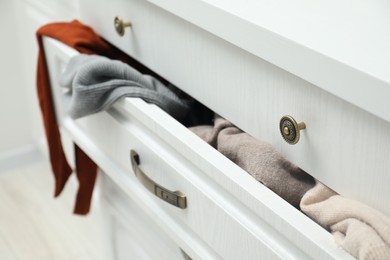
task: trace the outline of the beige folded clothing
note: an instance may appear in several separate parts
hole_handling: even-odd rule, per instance
[[[303,197],[300,205],[302,211],[316,222],[332,232],[337,243],[352,255],[359,259],[390,259],[390,218],[378,211],[364,204],[354,200],[342,197],[335,192],[319,182],[317,182],[316,186],[307,192]]]
[[[308,190],[314,186],[315,182],[313,178],[302,170],[291,163],[284,158],[269,144],[258,140],[243,132],[228,121],[221,118],[216,118],[214,126],[200,126],[189,128],[192,131],[227,157],[250,174],[257,180],[269,188],[295,207],[298,208],[302,197]]]

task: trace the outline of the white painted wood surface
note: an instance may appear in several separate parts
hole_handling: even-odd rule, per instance
[[[137,127],[134,121],[116,114],[119,123],[104,113],[78,122],[82,129],[96,146],[94,150],[102,150],[111,161],[121,169],[116,172],[123,172],[127,178],[123,182],[130,182],[130,177],[142,191],[140,200],[145,202],[146,198],[150,199],[154,202],[153,211],[158,208],[166,212],[168,217],[180,225],[186,227],[186,235],[198,237],[205,241],[209,246],[225,259],[259,259],[294,259],[317,258],[321,259],[338,258],[348,258],[347,254],[336,246],[330,234],[314,223],[262,185],[258,183],[243,171],[183,127],[180,131],[175,125],[173,133],[160,127],[158,121],[171,121],[158,110],[154,117],[159,120],[147,121],[150,128],[171,139],[164,139],[181,152],[175,152],[166,143],[155,137],[147,128]],[[128,152],[131,148],[139,152],[141,159],[141,166],[155,181],[172,190],[178,189],[184,192],[188,197],[188,209],[184,210],[177,209],[155,197],[145,190],[131,173]],[[290,236],[301,238],[292,242],[288,241]],[[145,111],[146,107],[142,107],[136,112]],[[139,117],[146,118],[145,114],[140,113]],[[181,145],[182,139],[188,142]],[[251,211],[245,206],[252,206]],[[189,163],[188,158],[196,165]],[[127,128],[120,128],[123,124]],[[189,134],[192,138],[187,140]],[[193,150],[191,153],[185,149]],[[135,114],[130,114],[133,119]],[[239,202],[235,196],[239,196]],[[148,106],[141,101],[142,105]],[[208,171],[203,174],[202,170]],[[219,185],[215,184],[217,179]]]
[[[331,235],[265,187],[257,182],[240,168],[224,157],[156,106],[147,104],[140,99],[125,99],[120,102],[108,113],[104,112],[75,121],[64,117],[63,126],[82,149],[87,152],[126,194],[131,197],[144,212],[155,220],[159,227],[192,257],[204,259],[219,258],[218,254],[226,259],[273,259],[277,258],[288,259],[314,258],[318,259],[341,258],[346,259],[351,258],[347,253],[336,246]],[[155,197],[145,190],[130,172],[129,151],[132,147],[141,155],[141,164],[144,171],[151,174],[152,178],[168,188],[183,190],[188,196],[190,206],[185,210],[176,209]],[[54,91],[58,91],[58,86],[53,84]],[[47,51],[49,57],[56,55]],[[66,48],[58,43],[58,48]],[[55,74],[50,70],[50,74],[53,78]],[[55,43],[51,40],[45,43]]]
[[[50,68],[50,79],[49,79],[51,86],[58,86],[58,80],[60,75],[63,71],[67,63],[71,57],[76,55],[79,53],[74,49],[70,48],[59,42],[48,37],[43,37],[43,43],[45,47],[46,61],[48,68]],[[59,88],[54,91],[52,91],[52,95],[57,122],[59,126],[63,126],[63,121],[66,116],[66,107],[60,105],[58,104],[62,104],[62,100],[63,88]]]
[[[219,187],[210,180],[200,171],[177,153],[172,153],[166,148],[167,144],[153,136],[153,133],[139,125],[132,119],[125,118],[121,121],[121,115],[115,115],[119,123],[108,116],[101,115],[88,120],[79,120],[78,125],[108,157],[125,172],[128,172],[128,178],[132,178],[141,188],[145,189],[143,196],[149,196],[158,208],[165,211],[172,220],[188,228],[187,233],[203,241],[223,259],[256,259],[261,257],[265,259],[308,259],[308,257],[293,246],[282,236],[268,227],[267,223],[258,218],[251,219],[249,212]],[[171,190],[180,190],[186,194],[188,206],[185,210],[178,209],[150,194],[136,179],[131,169],[129,154],[130,149],[136,150],[140,157],[142,170],[148,174],[154,181]],[[158,125],[154,125],[156,131],[160,130]],[[240,171],[242,175],[247,175],[244,171]],[[95,130],[97,126],[101,130]],[[128,116],[134,118],[133,114]],[[176,135],[181,134],[175,131]]]
[[[117,0],[115,4],[108,5],[101,1],[94,2],[93,8],[82,8],[82,19],[89,24],[107,39],[191,95],[253,136],[272,144],[286,157],[316,178],[343,195],[363,202],[390,215],[390,205],[385,198],[390,198],[388,186],[390,182],[390,123],[380,119],[337,97],[215,36],[143,0]],[[278,129],[279,119],[286,114],[290,114],[298,120],[306,123],[307,129],[303,131],[300,143],[292,146],[285,143]],[[117,15],[132,21],[133,27],[126,29],[125,37],[119,37],[114,30],[112,19]],[[389,95],[378,91],[370,84],[370,93],[357,95],[367,98],[375,97],[373,102],[379,104],[382,97],[387,100]],[[348,95],[352,96],[360,92],[353,89],[347,88]],[[360,78],[349,75],[348,78],[364,82]],[[327,68],[320,68],[320,72],[326,72]],[[349,87],[347,81],[342,83]],[[82,4],[88,5],[88,0]]]
[[[132,176],[129,168],[124,169],[120,167],[109,157],[105,151],[106,147],[97,146],[96,140],[90,138],[91,133],[86,133],[71,119],[65,121],[64,127],[76,142],[94,161],[99,162],[99,167],[106,172],[109,177],[114,181],[119,188],[123,189],[128,196],[132,197],[137,204],[148,216],[154,220],[160,229],[164,232],[181,248],[195,259],[220,259],[213,250],[191,233],[188,227],[174,221],[170,215],[158,206],[158,204],[140,184],[137,180],[131,179],[128,175]],[[102,127],[104,138],[111,135],[109,124]]]
[[[112,257],[109,259],[122,260],[136,259],[149,260],[161,259],[178,260],[185,260],[180,249],[167,235],[163,233],[153,221],[139,209],[135,202],[121,190],[118,187],[104,172],[100,171],[100,190],[102,198],[101,202],[101,206],[104,210],[107,229],[107,241],[112,245]]]
[[[390,4],[385,0],[366,1],[362,0],[357,1],[351,0],[341,2],[336,0],[309,2],[301,0],[289,1],[278,0],[271,3],[264,0],[235,1],[207,0],[203,1],[195,0],[188,1],[184,4],[178,0],[159,1],[155,0],[148,1],[197,26],[279,67],[300,77],[388,121],[390,120],[390,112],[388,101],[390,94],[390,52],[388,48],[390,41],[388,30],[390,23]],[[82,19],[91,25],[106,37],[110,34],[106,26],[112,26],[113,15],[122,15],[125,19],[136,20],[134,29],[144,27],[138,23],[139,14],[132,8],[138,8],[140,1],[127,1],[119,0],[114,4],[106,5],[104,0],[96,1],[81,1]],[[162,23],[158,36],[170,38],[164,31],[169,29]],[[153,18],[153,13],[148,13],[146,19]],[[128,45],[124,49],[133,48]],[[142,47],[143,43],[137,47]]]

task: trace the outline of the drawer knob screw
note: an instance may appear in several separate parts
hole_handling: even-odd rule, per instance
[[[286,127],[288,126],[284,127],[283,131],[284,135],[289,135],[290,133],[290,131],[288,127]]]
[[[279,125],[280,131],[285,141],[290,144],[297,144],[300,138],[300,130],[302,130],[306,128],[306,126],[304,122],[297,123],[297,122],[293,117],[289,115],[286,115],[281,118]]]
[[[125,33],[125,29],[126,27],[130,27],[132,26],[131,22],[124,22],[122,18],[120,16],[116,16],[114,20],[114,25],[115,29],[118,34],[118,35],[123,36]]]

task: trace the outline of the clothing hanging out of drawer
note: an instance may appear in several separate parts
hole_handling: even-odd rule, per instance
[[[100,54],[104,56],[130,64],[132,67],[152,76],[163,83],[168,84],[165,80],[138,62],[108,43],[98,35],[89,27],[77,21],[73,21],[69,23],[56,23],[45,25],[37,31],[37,36],[39,47],[37,78],[37,89],[41,111],[43,118],[52,169],[55,179],[55,189],[54,196],[56,197],[60,195],[72,171],[66,158],[61,143],[61,139],[59,131],[59,122],[60,118],[56,118],[56,112],[55,105],[52,100],[53,96],[50,86],[51,82],[48,76],[48,72],[42,38],[49,37],[60,41],[82,53],[91,54]],[[74,209],[74,213],[83,215],[88,213],[90,209],[90,204],[97,171],[96,164],[75,144],[76,173],[79,183],[79,188]],[[200,112],[197,114],[189,114],[182,118],[185,125],[204,123],[211,119],[212,113],[199,103],[189,99],[185,93],[181,92],[179,94],[182,99],[186,99],[195,110]]]
[[[182,89],[202,103],[252,136],[270,143],[285,157],[316,178],[342,195],[365,203],[390,215],[390,205],[385,198],[389,198],[390,168],[390,121],[386,99],[389,95],[390,83],[377,76],[387,70],[382,66],[390,60],[380,53],[387,48],[378,48],[375,38],[383,43],[388,41],[384,20],[387,16],[379,5],[372,3],[358,7],[370,9],[375,30],[365,28],[364,32],[376,37],[363,37],[366,41],[354,47],[365,51],[353,52],[357,49],[347,47],[344,35],[353,34],[360,37],[361,30],[353,29],[353,24],[361,20],[345,5],[342,12],[326,1],[322,5],[335,16],[327,16],[319,9],[305,3],[291,4],[295,12],[287,12],[291,23],[281,23],[282,19],[275,19],[275,15],[285,16],[276,10],[286,10],[283,1],[270,6],[262,2],[252,0],[243,5],[237,2],[196,1],[187,4],[193,8],[185,8],[176,0],[169,2],[136,0],[118,1],[109,4],[104,1],[80,1],[82,21],[93,27],[105,39]],[[280,119],[286,114],[306,123],[307,129],[302,132],[300,142],[294,146],[286,145],[278,130]],[[307,21],[317,22],[331,33],[333,37],[325,37],[317,27],[310,23],[303,23],[302,17]],[[308,28],[317,36],[327,38],[323,41],[315,41],[306,33]],[[123,28],[114,22],[117,15],[122,17]],[[369,56],[381,62],[361,62]],[[345,25],[332,28],[334,22]],[[345,54],[350,58],[351,64],[343,58]],[[344,19],[343,13],[348,14],[351,19]],[[118,26],[124,36],[118,36]],[[264,12],[264,16],[258,16],[258,12]],[[313,49],[311,44],[317,45],[318,49]],[[379,55],[370,56],[371,51]],[[360,65],[368,66],[366,71]],[[198,10],[199,15],[191,10]],[[335,56],[329,54],[334,51]]]
[[[69,62],[65,70],[60,76],[59,83],[62,87],[68,90],[64,95],[64,100],[66,109],[71,118],[76,119],[108,109],[120,98],[129,97],[139,97],[149,103],[155,104],[165,111],[185,126],[197,125],[210,123],[213,117],[213,112],[189,96],[179,89],[163,80],[162,82],[154,76],[148,75],[139,71],[123,62],[109,59],[105,57],[96,55],[87,55],[81,54],[73,57]],[[142,72],[146,70],[139,66]]]

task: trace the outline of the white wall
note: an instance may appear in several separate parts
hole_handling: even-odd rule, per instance
[[[19,147],[32,142],[31,125],[28,117],[29,105],[29,99],[23,79],[22,58],[20,51],[22,43],[18,40],[18,22],[16,19],[15,13],[17,2],[10,0],[2,0],[0,3],[0,30],[1,34],[0,49],[0,153]]]
[[[27,145],[42,146],[43,140],[43,128],[36,93],[36,84],[37,44],[36,42],[35,31],[44,24],[55,21],[69,21],[78,17],[78,7],[77,0],[68,1],[64,0],[0,0],[0,75],[0,155]]]

